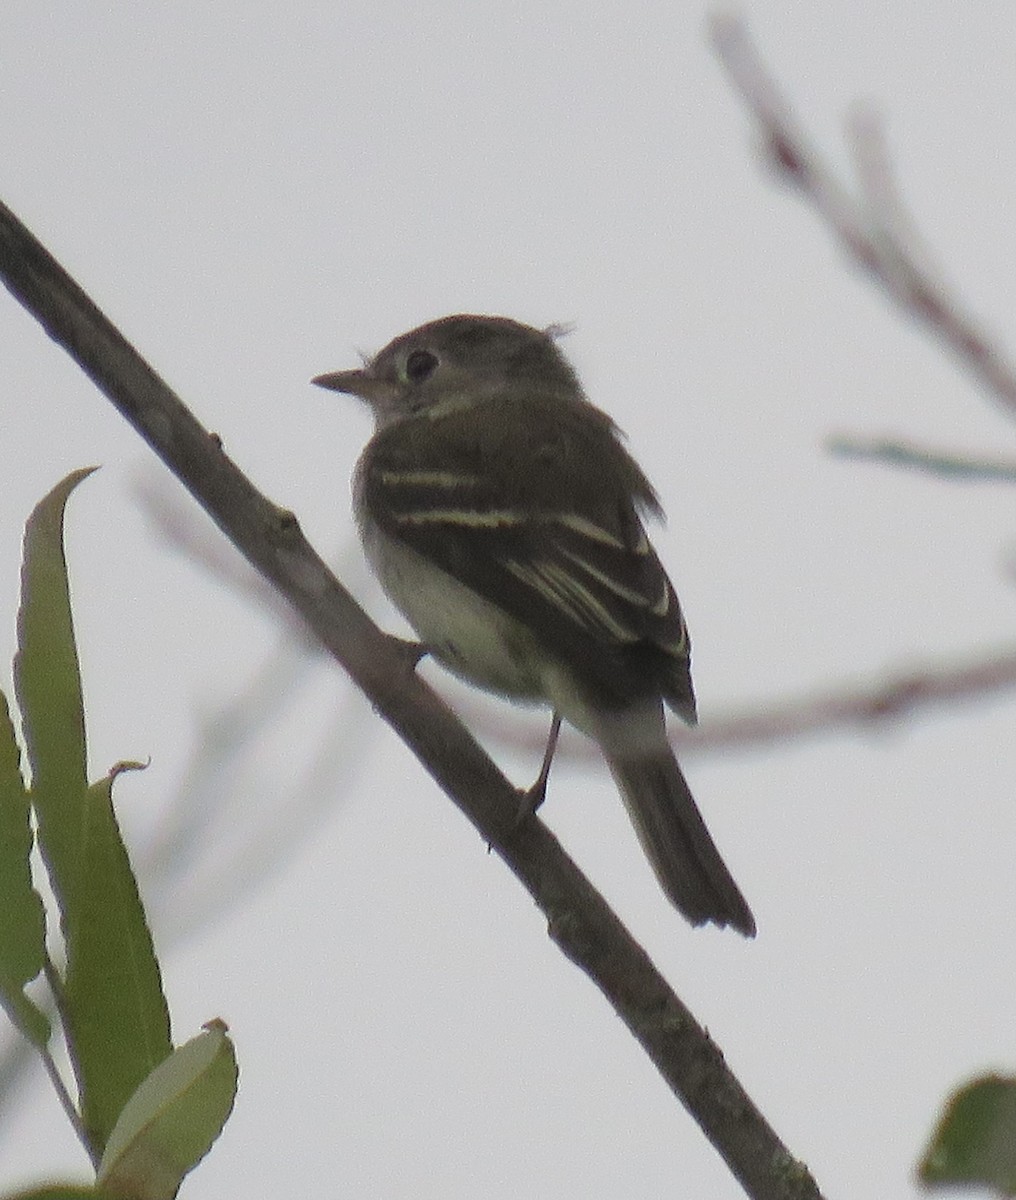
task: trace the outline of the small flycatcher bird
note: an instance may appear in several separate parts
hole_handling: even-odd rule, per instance
[[[664,702],[690,724],[696,721],[688,632],[672,585],[647,537],[642,517],[663,515],[656,494],[608,416],[586,400],[576,374],[555,343],[556,330],[542,331],[502,317],[454,315],[426,324],[395,339],[361,368],[318,376],[313,383],[362,398],[372,408],[377,428],[356,467],[354,505],[367,555],[383,586],[432,654],[454,673],[485,689],[517,700],[546,703],[555,713],[551,741],[529,808],[540,803],[561,717],[596,741],[606,758],[645,852],[666,895],[693,925],[711,922],[754,936],[755,920],[709,834],[666,737]]]

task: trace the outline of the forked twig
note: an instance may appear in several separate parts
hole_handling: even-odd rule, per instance
[[[786,181],[796,187],[834,232],[851,258],[875,279],[907,315],[920,321],[942,340],[988,392],[1012,414],[1016,416],[1016,369],[984,334],[977,321],[963,310],[933,267],[895,188],[880,126],[873,113],[856,113],[850,125],[848,139],[857,168],[858,192],[856,196],[841,183],[812,146],[755,47],[742,20],[724,14],[711,19],[710,30],[714,47],[734,86],[758,122],[772,163]]]

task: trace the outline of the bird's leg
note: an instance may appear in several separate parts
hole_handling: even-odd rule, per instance
[[[552,720],[550,732],[539,776],[533,785],[522,793],[516,820],[520,823],[526,818],[535,814],[544,801],[549,775],[561,728],[561,717],[555,712]]]

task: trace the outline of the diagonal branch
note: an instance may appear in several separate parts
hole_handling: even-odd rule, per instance
[[[449,709],[417,676],[396,643],[373,625],[305,540],[293,514],[278,508],[258,492],[226,455],[218,438],[206,430],[7,207],[0,205],[0,272],[8,289],[87,373],[254,566],[281,591],[440,785],[520,880],[546,916],[551,937],[566,956],[582,968],[605,995],[750,1196],[762,1200],[816,1200],[820,1194],[805,1167],[793,1158],[725,1064],[722,1054],[656,970],[653,963],[539,820],[515,821],[519,796]]]

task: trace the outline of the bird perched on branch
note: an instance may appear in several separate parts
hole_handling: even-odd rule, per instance
[[[530,810],[541,802],[561,718],[599,743],[644,849],[666,895],[693,925],[711,922],[754,936],[755,921],[704,823],[665,734],[664,703],[690,724],[696,720],[688,634],[674,588],[648,539],[642,517],[662,515],[656,494],[608,416],[590,403],[551,332],[499,317],[459,315],[431,322],[398,337],[360,368],[318,376],[316,385],[363,398],[372,408],[377,427],[356,468],[355,507],[366,553],[384,588],[415,629],[427,650],[453,672],[490,692],[551,706],[555,719],[540,778],[527,795]]]

